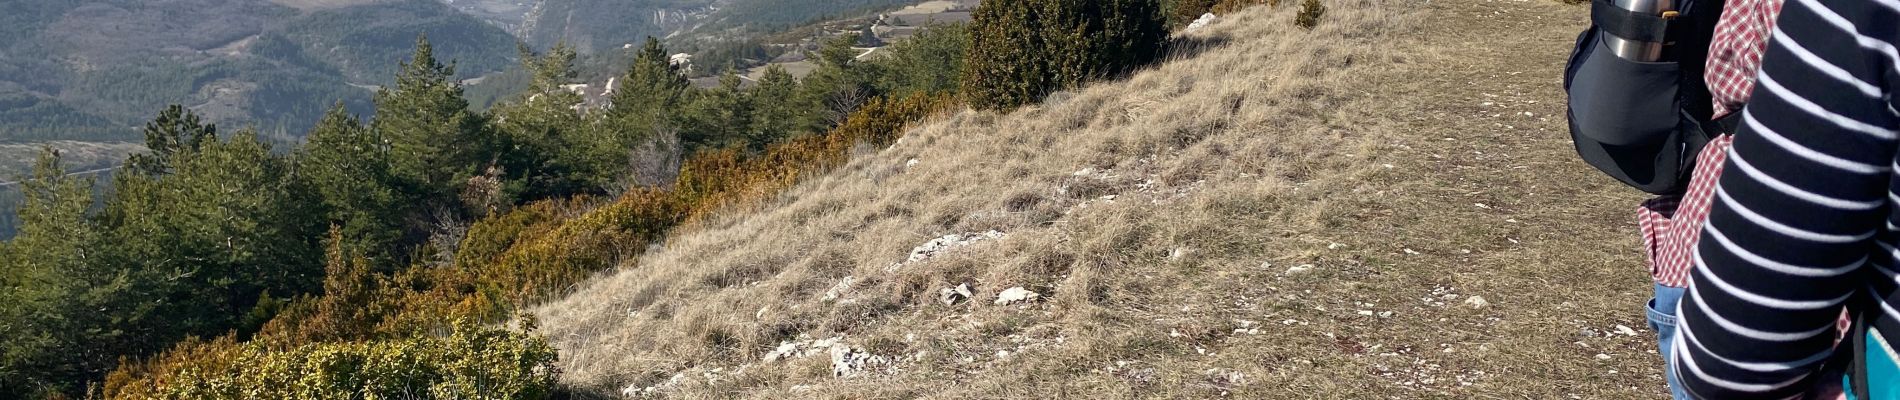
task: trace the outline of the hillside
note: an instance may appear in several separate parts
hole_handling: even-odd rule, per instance
[[[1388,0],[1340,0],[1311,31],[1292,26],[1296,6],[1250,8],[1188,35],[1172,61],[1122,80],[1053,96],[1046,104],[1007,114],[965,111],[933,119],[888,148],[862,148],[848,165],[798,185],[763,207],[735,211],[678,229],[662,245],[537,309],[543,331],[559,351],[564,383],[603,397],[655,395],[672,398],[1214,398],[1653,398],[1663,396],[1659,362],[1638,310],[1648,291],[1627,209],[1638,197],[1576,161],[1563,132],[1558,72],[1587,8],[1545,0],[1407,2]]]
[[[183,104],[216,121],[301,133],[329,106],[340,101],[367,113],[370,91],[355,87],[389,83],[398,61],[407,55],[419,33],[431,33],[445,58],[458,60],[461,74],[470,78],[513,65],[514,40],[508,33],[432,0],[332,1],[292,0],[171,0],[149,1],[95,0],[57,2],[0,0],[0,79],[0,141],[75,140],[123,140],[135,137],[134,129],[165,104]]]
[[[330,105],[342,101],[358,114],[370,114],[369,89],[389,83],[397,64],[410,49],[417,34],[429,33],[446,60],[456,60],[459,78],[478,78],[514,67],[517,39],[542,50],[564,41],[584,53],[614,58],[623,46],[651,36],[675,36],[703,52],[750,46],[756,37],[815,22],[909,4],[916,0],[861,0],[820,2],[763,0],[539,0],[531,2],[492,0],[175,0],[144,1],[102,0],[63,1],[0,0],[0,141],[136,140],[134,129],[163,104],[178,103],[225,125],[256,125],[268,131],[293,135],[307,129]]]

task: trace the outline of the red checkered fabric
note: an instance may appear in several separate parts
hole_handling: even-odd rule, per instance
[[[1718,118],[1739,110],[1749,99],[1768,40],[1774,29],[1774,23],[1783,5],[1784,0],[1728,0],[1713,37],[1704,77],[1714,100],[1714,116]]]
[[[1689,281],[1688,273],[1693,266],[1691,256],[1695,248],[1713,198],[1713,187],[1718,179],[1732,138],[1725,134],[1711,141],[1701,152],[1688,189],[1683,195],[1658,198],[1642,203],[1637,214],[1653,279],[1664,286],[1685,287]],[[1784,0],[1728,0],[1713,37],[1704,75],[1714,101],[1715,118],[1719,118],[1740,110],[1750,98],[1761,61]]]
[[[1645,202],[1638,210],[1638,219],[1642,234],[1644,247],[1651,269],[1652,276],[1658,284],[1675,287],[1686,287],[1689,280],[1688,275],[1693,266],[1692,256],[1712,204],[1714,189],[1722,171],[1732,140],[1732,135],[1721,135],[1707,144],[1698,156],[1697,163],[1686,192],[1679,197],[1662,197]]]

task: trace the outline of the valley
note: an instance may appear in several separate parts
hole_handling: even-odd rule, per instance
[[[916,0],[858,0],[827,2],[760,0],[167,0],[136,2],[105,0],[51,2],[0,0],[0,117],[0,142],[25,143],[53,140],[108,141],[137,140],[136,128],[155,111],[152,104],[182,104],[225,127],[256,127],[268,135],[294,140],[329,106],[341,102],[358,114],[372,114],[368,99],[387,82],[421,33],[429,36],[445,59],[454,61],[457,76],[472,84],[517,67],[516,42],[542,49],[564,42],[583,54],[610,60],[648,36],[667,38],[671,45],[692,53],[744,53],[759,48],[760,38],[808,27],[834,28],[841,21],[860,21],[873,11],[915,4]],[[602,61],[596,77],[617,73],[615,61]],[[511,93],[519,87],[490,88],[494,93]],[[742,61],[747,68],[772,59]],[[795,71],[802,69],[793,59],[787,67]],[[779,44],[773,58],[790,46]]]

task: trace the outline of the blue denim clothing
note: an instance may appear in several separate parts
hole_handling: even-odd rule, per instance
[[[1675,367],[1668,363],[1673,347],[1677,323],[1676,312],[1678,304],[1686,292],[1686,288],[1674,287],[1654,284],[1654,297],[1647,305],[1647,319],[1651,329],[1657,333],[1660,354],[1665,361],[1664,369],[1666,380],[1673,398],[1679,400],[1687,400],[1692,399],[1681,385],[1675,374]]]

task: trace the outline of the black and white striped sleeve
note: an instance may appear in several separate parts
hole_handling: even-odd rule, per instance
[[[1685,389],[1698,398],[1791,398],[1814,386],[1816,369],[1832,354],[1836,337],[1835,324],[1847,299],[1872,284],[1870,267],[1893,277],[1889,230],[1891,191],[1900,118],[1892,105],[1896,38],[1900,38],[1900,0],[1788,0],[1777,25],[1751,102],[1717,188],[1717,196],[1694,257],[1691,291],[1680,304],[1678,335],[1672,360]]]

